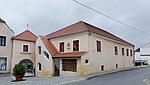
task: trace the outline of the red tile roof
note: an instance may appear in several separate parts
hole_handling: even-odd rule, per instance
[[[117,41],[131,45],[134,45],[130,43],[112,34],[106,31],[94,26],[82,21],[80,21],[76,23],[66,27],[50,34],[46,35],[46,36],[50,38],[54,38],[58,37],[65,36],[78,33],[86,32],[86,31],[90,32],[95,33],[102,36],[115,40],[117,40]]]
[[[25,30],[25,31],[15,36],[13,39],[21,40],[30,41],[34,41],[34,43],[37,39],[37,36],[30,31],[29,30]]]
[[[40,36],[40,37],[43,42],[45,46],[48,50],[49,52],[52,56],[57,54],[58,52],[58,51],[55,47],[50,40],[47,39],[49,38],[42,36]]]
[[[87,53],[84,51],[81,52],[71,52],[59,53],[53,56],[55,58],[69,58],[67,57],[71,58],[76,57],[80,57],[84,55],[85,54]]]

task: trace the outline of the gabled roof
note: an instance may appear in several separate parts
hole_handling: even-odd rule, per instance
[[[78,33],[86,32],[90,32],[95,33],[102,36],[115,40],[126,44],[132,45],[134,45],[130,43],[114,35],[110,33],[95,26],[89,24],[83,21],[80,21],[76,23],[66,27],[50,34],[46,35],[46,36],[50,38],[50,39],[53,38],[64,36],[70,35]]]
[[[58,51],[49,39],[48,41],[48,38],[43,36],[40,36],[40,38],[49,52],[52,56],[57,54],[58,52]]]
[[[30,41],[34,41],[34,42],[37,40],[37,36],[30,31],[29,30],[25,30],[25,31],[15,36],[13,39],[20,40]]]

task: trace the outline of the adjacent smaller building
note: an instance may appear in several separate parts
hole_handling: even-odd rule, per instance
[[[10,73],[11,67],[11,63],[12,53],[12,49],[13,47],[11,38],[15,35],[14,34],[13,32],[6,23],[5,21],[0,18],[0,73]]]
[[[27,30],[25,30],[25,31],[19,34],[12,38],[13,44],[13,49],[12,54],[13,52],[12,56],[11,65],[11,69],[13,69],[15,65],[15,64],[19,64],[20,63],[26,66],[27,68],[27,73],[33,73],[35,68],[35,43],[37,39],[37,36],[32,33],[31,31]]]
[[[135,55],[135,65],[145,65],[150,64],[150,42],[146,44],[137,49],[136,48]]]

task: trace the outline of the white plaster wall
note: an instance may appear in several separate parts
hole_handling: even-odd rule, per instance
[[[75,40],[79,40],[79,51],[83,51],[88,52],[89,48],[88,41],[88,34],[89,36],[88,32],[83,32],[85,33],[80,33],[72,35],[70,35],[62,37],[51,39],[51,40],[53,44],[58,50],[59,52],[59,43],[61,42],[65,42],[65,45],[64,52],[73,52],[73,41]],[[62,63],[61,65],[62,60],[60,63],[60,76],[74,76],[81,75],[81,69],[82,69],[80,65],[81,65],[81,60],[79,57],[77,60],[77,72],[63,71],[62,70]],[[67,45],[68,41],[70,44],[70,49],[67,49]]]
[[[142,59],[140,55],[142,53],[138,52],[135,52],[135,60],[141,60]]]
[[[141,48],[140,51],[142,55],[150,55],[150,48]]]
[[[133,51],[133,47],[131,46],[124,45],[120,43],[112,41],[109,40],[94,34],[93,34],[89,36],[89,50],[87,54],[82,57],[81,58],[81,73],[83,73],[83,75],[88,74],[94,73],[101,72],[101,65],[104,65],[104,71],[113,70],[117,69],[116,68],[116,64],[118,64],[118,69],[121,68],[132,67],[133,65],[133,56],[130,56],[130,51],[129,51],[129,56],[126,56],[126,49],[130,49],[128,50],[132,49],[132,53]],[[100,40],[101,42],[101,47],[102,45],[101,52],[97,52],[96,49],[96,40]],[[115,55],[114,46],[117,46],[118,50],[118,55]],[[89,65],[86,65],[85,63],[85,59],[89,59]],[[125,50],[124,56],[122,56],[122,48],[124,48]]]
[[[75,40],[79,40],[79,51],[88,51],[88,34],[86,31],[85,33],[81,33],[73,35],[70,35],[62,37],[51,39],[51,40],[53,44],[58,50],[59,52],[59,44],[60,42],[64,42],[65,48],[64,47],[64,52],[73,52],[73,41]],[[68,41],[70,44],[70,49],[67,49],[67,45]]]
[[[53,76],[54,72],[54,68],[52,56],[51,55],[45,46],[39,36],[36,42],[36,76],[41,77],[49,77]],[[44,56],[43,51],[46,51],[49,55],[49,59],[48,59]],[[38,63],[41,63],[41,67],[42,67],[40,72],[38,69]],[[38,46],[41,46],[41,54],[38,53]]]
[[[72,52],[72,41],[75,39],[79,39],[80,41],[80,50],[78,51],[86,51],[87,53],[78,60],[77,71],[77,73],[71,72],[65,72],[61,71],[61,75],[83,75],[90,74],[94,73],[101,72],[100,69],[101,69],[101,65],[104,65],[104,71],[115,70],[116,68],[116,64],[118,64],[118,68],[116,69],[131,67],[133,66],[133,56],[130,56],[130,50],[134,51],[132,46],[121,43],[117,41],[102,37],[93,33],[90,35],[87,32],[83,33],[67,36],[51,39],[51,40],[55,47],[59,50],[59,42],[63,41],[66,42],[68,38],[71,42],[71,49],[69,50],[67,50],[65,46],[65,52]],[[97,52],[96,49],[96,40],[101,40],[102,52]],[[118,48],[118,55],[115,55],[114,46],[117,46]],[[124,56],[122,56],[122,48],[124,48],[125,50]],[[126,55],[126,49],[130,49],[129,50],[129,56]],[[89,59],[89,64],[85,64],[85,59]],[[131,54],[134,55],[134,53]],[[66,47],[66,44],[65,45]]]
[[[7,70],[5,71],[0,71],[0,73],[5,73],[10,72],[11,68],[11,64],[12,50],[12,42],[11,38],[13,37],[13,34],[10,30],[4,23],[0,22],[0,36],[6,36],[6,46],[0,46],[0,57],[6,57],[7,59]]]

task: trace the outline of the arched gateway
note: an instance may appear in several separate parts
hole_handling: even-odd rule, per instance
[[[27,68],[27,73],[34,73],[34,65],[32,61],[28,59],[25,59],[21,61],[20,60],[19,64],[22,64],[26,66]]]

